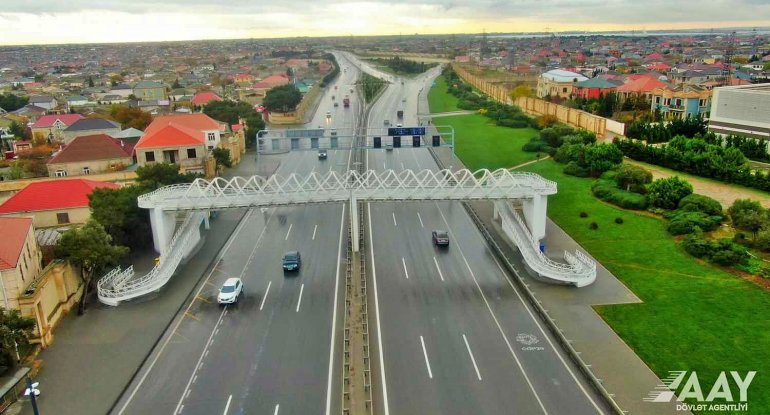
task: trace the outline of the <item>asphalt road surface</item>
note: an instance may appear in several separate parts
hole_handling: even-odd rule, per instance
[[[369,273],[376,291],[380,383],[379,410],[386,414],[589,414],[605,413],[602,405],[553,343],[491,254],[479,232],[458,202],[417,202],[413,203],[369,203]],[[393,83],[375,105],[369,120],[370,128],[383,126],[386,119],[393,123],[398,109],[405,109],[404,127],[417,126],[418,98],[422,100],[438,70],[425,75]],[[403,147],[392,151],[374,150],[367,151],[367,167],[375,170],[438,169],[426,148]],[[432,229],[448,230],[451,241],[447,249],[432,246]],[[424,101],[420,108],[427,112]]]
[[[210,274],[183,316],[179,316],[121,399],[114,412],[118,414],[317,414],[340,413],[340,335],[342,330],[341,297],[344,293],[340,289],[345,231],[347,227],[347,208],[340,204],[261,209],[251,209],[222,251],[221,260]],[[327,160],[319,160],[315,151],[300,151],[279,155],[259,156],[258,165],[278,166],[277,174],[346,171],[350,160],[350,150],[329,150]],[[308,127],[353,128],[360,103],[353,97],[350,108],[334,107],[331,98],[335,90],[329,87]],[[236,305],[221,307],[216,304],[216,293],[227,277],[241,277],[244,284],[244,295]],[[302,269],[295,273],[283,273],[280,259],[285,251],[297,249],[302,253]],[[357,70],[351,66],[335,82],[339,90],[349,89],[356,80]]]

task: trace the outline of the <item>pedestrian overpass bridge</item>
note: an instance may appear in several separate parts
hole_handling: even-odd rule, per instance
[[[495,212],[502,221],[504,231],[519,248],[528,267],[540,277],[560,283],[584,286],[594,282],[596,275],[596,264],[582,253],[571,254],[565,251],[565,263],[554,262],[539,251],[539,242],[545,235],[547,197],[556,193],[556,184],[534,173],[518,172],[505,169],[472,171],[464,169],[453,172],[449,170],[357,171],[281,175],[243,177],[206,179],[197,179],[192,183],[167,186],[139,197],[139,206],[150,210],[154,247],[160,254],[160,261],[150,273],[136,279],[132,268],[114,270],[98,281],[98,299],[107,304],[112,305],[156,291],[168,282],[178,266],[191,252],[200,239],[200,225],[208,226],[208,211],[221,209],[267,207],[308,204],[349,202],[354,251],[358,249],[358,204],[362,202],[455,200],[459,201],[482,200],[495,201]],[[521,202],[523,218],[512,208],[511,201]],[[177,227],[177,214],[186,211],[183,222]]]

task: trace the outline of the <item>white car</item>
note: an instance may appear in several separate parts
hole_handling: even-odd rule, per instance
[[[232,304],[237,302],[243,290],[243,284],[240,278],[228,278],[223,285],[220,290],[217,299],[218,304]]]

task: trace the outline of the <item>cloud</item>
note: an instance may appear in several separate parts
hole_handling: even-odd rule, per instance
[[[390,34],[405,33],[433,33],[541,31],[546,27],[556,30],[600,30],[702,27],[717,27],[729,25],[770,26],[770,19],[761,20],[756,16],[770,16],[770,0],[678,0],[673,8],[670,0],[396,0],[386,2],[382,0],[295,0],[291,2],[278,2],[215,0],[72,0],[65,1],[25,0],[9,2],[0,10],[0,27],[4,27],[3,43],[39,43],[205,39],[228,37],[271,37]]]

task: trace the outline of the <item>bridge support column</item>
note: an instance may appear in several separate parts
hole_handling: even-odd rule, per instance
[[[530,199],[523,200],[522,207],[525,221],[535,242],[536,242],[545,237],[547,202],[547,196],[543,195],[533,195]]]
[[[204,217],[204,228],[207,230],[211,229],[210,228],[210,220],[211,212],[209,209],[207,212],[206,210],[206,214]]]
[[[154,250],[160,254],[163,255],[169,246],[172,239],[175,228],[175,211],[165,211],[160,208],[153,208],[150,212],[150,219],[153,236]]]
[[[350,203],[350,212],[352,248],[353,253],[359,251],[359,210],[357,199],[351,192]]]

